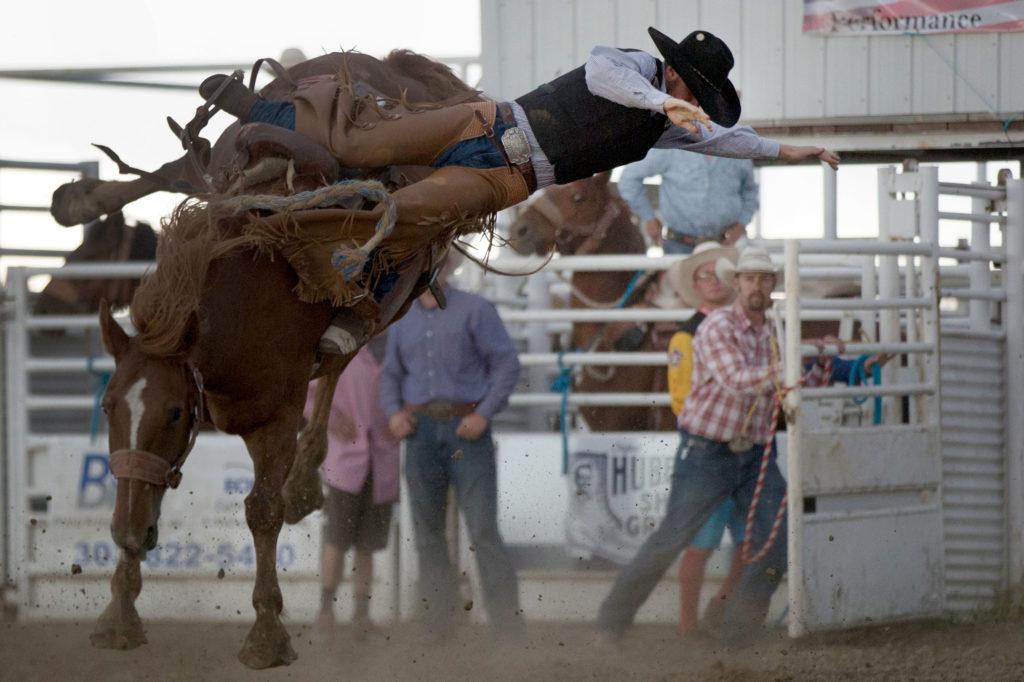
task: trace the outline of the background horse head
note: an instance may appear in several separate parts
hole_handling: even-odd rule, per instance
[[[565,185],[550,187],[521,213],[509,228],[509,244],[520,254],[545,254],[554,249],[562,255],[646,254],[645,241],[627,205],[610,182],[610,172]],[[570,308],[636,307],[643,304],[643,293],[649,282],[647,274],[632,272],[573,272],[569,280],[571,289]],[[668,390],[663,367],[584,367],[577,373],[574,389],[581,392],[664,392]],[[655,351],[649,327],[625,323],[574,323],[571,342],[573,349],[597,351],[633,350]],[[668,407],[582,407],[581,412],[591,428],[609,431],[661,430],[674,428],[674,418]]]
[[[91,224],[84,229],[83,243],[66,257],[66,264],[94,262],[152,261],[156,256],[157,235],[148,223],[126,224],[122,213],[118,211],[101,221]],[[52,314],[59,315],[96,313],[99,309],[100,301],[105,300],[115,308],[128,306],[141,278],[95,279],[68,279],[55,275],[40,294],[33,307],[34,314]]]

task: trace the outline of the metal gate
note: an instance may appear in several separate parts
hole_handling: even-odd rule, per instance
[[[946,610],[956,613],[966,613],[993,606],[1007,584],[1006,461],[1006,418],[1005,341],[999,332],[947,329],[942,332],[942,355],[940,365],[942,380],[942,467],[946,585],[945,590]]]
[[[860,387],[796,388],[786,397],[790,414],[787,465],[789,498],[789,632],[796,637],[809,631],[853,626],[883,620],[939,614],[942,608],[943,550],[938,412],[937,331],[938,306],[934,291],[936,261],[931,243],[831,242],[786,243],[786,385],[799,386],[801,357],[815,353],[814,346],[800,346],[800,311],[827,306],[867,311],[878,316],[879,343],[850,344],[849,353],[892,353],[906,356],[908,366],[899,372],[888,371],[888,380],[882,386]],[[881,276],[878,298],[811,300],[799,298],[799,252],[822,252],[880,256],[880,273],[900,256],[906,258],[907,288],[901,293]],[[801,414],[801,403],[825,398],[881,396],[881,401],[871,407],[872,426],[842,427],[819,430]],[[899,324],[898,311],[906,318],[906,341],[888,325]]]

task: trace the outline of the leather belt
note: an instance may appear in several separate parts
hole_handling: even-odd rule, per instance
[[[696,236],[675,232],[667,229],[663,236],[665,239],[689,246],[694,248],[699,242],[708,240]]]
[[[519,131],[522,135],[525,143],[525,133],[518,126],[511,105],[507,102],[497,102],[497,114],[506,127],[506,134],[513,128]],[[527,184],[529,193],[533,193],[537,188],[536,176],[530,159],[526,158],[524,161],[517,164],[510,160],[510,164],[518,170],[522,175]],[[502,143],[504,149],[505,136],[503,135]],[[511,156],[506,150],[506,158]]]
[[[465,417],[473,412],[476,408],[478,404],[472,402],[464,403],[437,400],[422,404],[405,404],[404,409],[411,413],[421,413],[429,417],[436,419],[448,419]]]

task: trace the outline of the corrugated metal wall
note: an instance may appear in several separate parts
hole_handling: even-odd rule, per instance
[[[652,24],[677,39],[699,26],[720,36],[732,47],[737,60],[733,78],[744,99],[744,121],[780,121],[848,117],[956,114],[1021,111],[1024,105],[1024,33],[902,37],[826,38],[802,33],[802,0],[506,0],[482,0],[482,88],[494,97],[513,98],[584,62],[593,44],[607,44],[655,51],[645,29]]]
[[[1004,341],[989,334],[943,330],[940,363],[946,595],[947,611],[966,613],[992,607],[1006,585],[1007,540],[1005,486],[1005,409],[1006,393],[1004,379],[1005,354]]]

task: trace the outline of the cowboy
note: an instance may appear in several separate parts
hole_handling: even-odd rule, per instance
[[[774,401],[778,398],[778,362],[773,330],[765,316],[779,273],[763,249],[748,246],[735,262],[719,257],[715,266],[717,277],[734,285],[736,302],[711,312],[699,327],[693,343],[694,364],[692,386],[680,414],[681,443],[677,452],[667,511],[657,530],[649,537],[629,565],[624,568],[599,610],[598,625],[603,635],[615,641],[623,636],[637,611],[682,548],[691,545],[698,532],[726,499],[734,500],[734,513],[745,520],[751,507],[764,448],[773,430]],[[747,542],[756,560],[746,565],[738,587],[726,605],[721,632],[727,644],[737,646],[747,644],[767,613],[769,601],[786,568],[786,532],[784,519],[773,544],[765,548],[786,489],[777,465],[773,448]],[[820,383],[827,358],[821,355],[805,378],[811,386]]]
[[[200,94],[244,121],[261,121],[292,128],[328,148],[348,168],[367,168],[403,164],[431,166],[439,169],[425,179],[394,192],[399,231],[410,231],[425,244],[450,236],[450,226],[469,216],[484,217],[525,200],[536,189],[581,179],[643,158],[652,147],[675,148],[719,156],[797,161],[817,158],[837,167],[838,157],[822,148],[792,146],[761,138],[749,127],[737,126],[741,105],[728,75],[734,64],[732,53],[723,41],[707,31],[695,31],[677,43],[653,27],[648,30],[664,61],[640,50],[594,47],[587,63],[510,102],[483,101],[417,110],[399,104],[382,111],[379,98],[361,84],[348,82],[343,77],[306,79],[298,84],[291,103],[263,101],[226,75],[211,76],[200,87]],[[367,332],[347,323],[328,332],[335,352],[351,352]],[[372,210],[351,210],[351,219],[372,227],[383,214],[383,206]]]
[[[693,362],[692,341],[700,325],[712,311],[730,304],[735,297],[732,288],[721,280],[715,272],[716,262],[721,257],[735,263],[738,250],[712,242],[704,242],[698,245],[691,256],[674,264],[667,272],[669,282],[683,304],[697,310],[670,339],[668,350],[668,382],[673,412],[679,417],[691,386]],[[744,567],[738,549],[742,543],[745,519],[734,513],[735,503],[728,497],[715,511],[683,553],[679,568],[680,596],[680,615],[679,632],[685,638],[698,630],[698,607],[707,562],[714,551],[720,548],[727,525],[737,550],[733,554],[728,575],[707,607],[701,627],[712,630],[720,624],[726,602],[738,583]]]
[[[450,255],[438,274],[437,285],[447,299],[447,309],[441,310],[433,292],[423,292],[406,315],[389,330],[380,386],[380,400],[394,438],[405,441],[405,470],[418,559],[419,587],[426,633],[433,642],[451,639],[464,612],[458,597],[458,576],[450,558],[445,529],[451,484],[464,518],[479,570],[483,598],[491,628],[501,640],[520,641],[524,631],[516,571],[498,527],[497,462],[490,421],[507,403],[519,377],[520,367],[515,346],[492,304],[480,296],[447,285],[447,278],[458,266],[458,258]]]
[[[731,246],[746,234],[746,227],[759,207],[759,188],[754,175],[753,163],[748,159],[722,158],[703,154],[685,153],[671,149],[652,149],[643,160],[635,162],[624,168],[618,184],[619,192],[640,219],[651,243],[662,247],[666,254],[689,254],[701,241],[716,241]],[[660,175],[661,182],[658,192],[658,210],[656,214],[644,185],[644,179]]]

